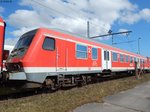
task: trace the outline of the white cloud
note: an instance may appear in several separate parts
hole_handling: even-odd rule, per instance
[[[18,40],[20,38],[6,38],[5,41],[5,45],[9,45],[14,46]]]
[[[35,29],[37,28],[32,27],[28,28],[24,27],[21,27],[21,28],[10,33],[12,34],[16,37],[20,37],[22,34],[31,30]]]
[[[17,30],[11,33],[17,37],[28,30],[39,27],[47,27],[58,28],[72,32],[78,34],[86,36],[87,27],[86,23],[89,17],[90,23],[90,32],[91,36],[107,33],[107,32],[111,27],[115,21],[119,21],[124,22],[130,24],[137,22],[142,19],[148,21],[149,23],[150,19],[150,9],[144,9],[140,11],[137,5],[130,3],[129,0],[95,0],[97,1],[91,0],[64,0],[67,1],[61,0],[45,0],[41,1],[31,0],[21,0],[20,5],[24,6],[28,6],[32,7],[33,10],[17,10],[8,17],[8,21],[10,25],[14,26]]]
[[[27,10],[18,10],[16,11],[14,12],[16,13],[11,14],[8,19],[9,19],[8,21],[11,25],[16,27],[17,28],[28,27],[32,27],[43,26],[48,23],[45,22],[41,20],[43,20],[41,16],[35,11]]]
[[[120,29],[119,28],[118,32],[122,32],[129,31],[128,29],[122,29],[124,28]]]
[[[150,9],[147,8],[143,9],[143,10],[139,12],[140,17],[145,20],[149,22],[150,22]]]
[[[129,24],[133,24],[141,20],[146,20],[144,21],[150,22],[150,9],[146,8],[136,13],[132,12],[128,12],[122,16],[121,17],[121,21],[122,21]]]

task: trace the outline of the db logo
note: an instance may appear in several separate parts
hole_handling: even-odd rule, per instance
[[[95,66],[97,66],[97,62],[95,61],[93,61],[92,65]]]
[[[133,66],[133,64],[130,64],[130,66]]]

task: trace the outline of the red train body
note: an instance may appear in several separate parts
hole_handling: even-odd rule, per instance
[[[94,41],[90,39],[83,38],[76,36],[71,35],[73,34],[65,33],[62,31],[52,29],[41,28],[25,33],[19,40],[14,49],[7,60],[6,65],[7,65],[8,75],[9,80],[25,80],[29,82],[38,83],[42,84],[46,83],[46,85],[54,83],[59,83],[59,78],[66,77],[73,83],[77,80],[73,80],[78,76],[88,76],[92,77],[92,75],[96,74],[103,75],[104,73],[119,72],[131,72],[135,70],[135,60],[138,64],[138,69],[150,70],[150,58],[146,58],[138,54],[136,54],[116,48]],[[48,82],[47,79],[51,79]]]
[[[1,17],[0,20],[0,72],[2,72],[3,66],[3,56],[4,42],[5,28],[5,23]]]

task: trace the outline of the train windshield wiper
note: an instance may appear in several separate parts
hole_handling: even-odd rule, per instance
[[[14,53],[15,51],[24,50],[28,48],[29,47],[22,47],[14,49],[11,53]]]
[[[18,52],[20,50],[24,50],[28,48],[29,47],[20,47],[22,48],[18,48]]]
[[[15,49],[10,53],[13,53],[19,49]]]

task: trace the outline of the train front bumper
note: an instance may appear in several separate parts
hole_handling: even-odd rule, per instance
[[[26,76],[25,72],[11,72],[13,73],[9,73],[8,78],[8,83],[12,83],[12,86],[17,88],[18,86],[18,88],[27,89],[35,88],[42,87],[42,84],[33,82],[27,80],[27,76]]]
[[[9,80],[27,80],[26,74],[23,72],[12,72],[14,73],[9,73]]]

